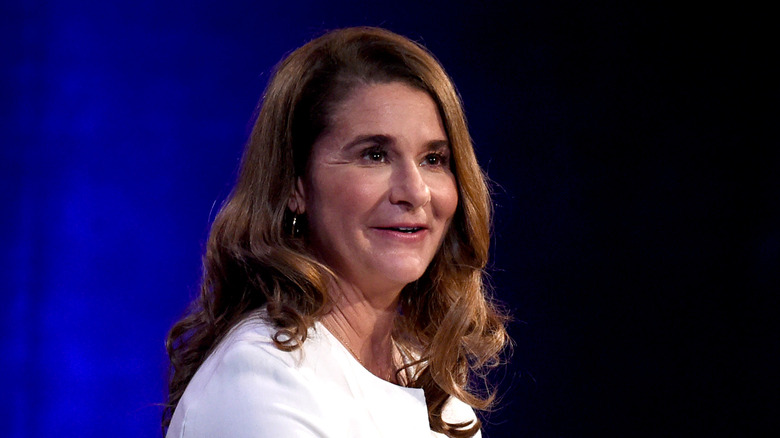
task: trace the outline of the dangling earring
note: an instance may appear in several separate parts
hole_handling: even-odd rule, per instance
[[[299,214],[295,213],[293,213],[293,215],[291,227],[291,235],[294,237],[298,237],[302,234],[302,230],[300,228],[300,224],[298,220]]]

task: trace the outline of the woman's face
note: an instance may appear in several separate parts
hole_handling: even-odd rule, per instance
[[[306,178],[298,181],[296,194],[290,202],[291,209],[307,216],[309,242],[316,255],[339,276],[340,280],[349,282],[365,293],[378,290],[397,290],[421,277],[437,252],[446,233],[458,203],[458,195],[455,178],[450,167],[450,148],[436,104],[427,93],[400,82],[357,86],[334,110],[330,125],[313,145]]]

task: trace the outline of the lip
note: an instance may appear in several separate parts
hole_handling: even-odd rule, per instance
[[[372,230],[378,234],[386,237],[404,241],[416,241],[424,239],[430,230],[426,224],[418,223],[395,223],[391,224],[384,224],[371,227]],[[417,229],[413,232],[402,231],[398,229]]]
[[[398,231],[398,229],[416,229],[416,232],[426,231],[430,228],[426,223],[403,222],[399,222],[397,223],[393,223],[376,225],[371,227],[371,228],[384,231],[392,231],[401,232],[405,234],[415,234],[401,231]]]
[[[384,224],[371,227],[374,228],[383,229],[400,228],[411,228],[428,229],[429,227],[424,223],[402,222],[398,222],[400,223],[396,223]]]

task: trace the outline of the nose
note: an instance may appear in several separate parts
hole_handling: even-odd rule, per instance
[[[416,209],[424,206],[430,202],[431,198],[430,188],[423,175],[424,169],[413,162],[403,162],[396,165],[391,178],[390,201],[391,203],[405,206],[409,209]]]

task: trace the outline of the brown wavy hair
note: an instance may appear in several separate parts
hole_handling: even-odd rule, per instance
[[[231,328],[255,309],[266,306],[268,319],[277,329],[274,341],[279,349],[291,351],[305,343],[308,328],[329,310],[328,280],[333,273],[314,258],[302,238],[292,231],[292,215],[287,206],[298,176],[304,175],[313,143],[329,124],[334,107],[359,84],[402,82],[427,92],[438,106],[451,147],[453,172],[457,182],[459,202],[443,244],[423,276],[402,290],[394,337],[406,351],[421,359],[405,369],[415,371],[407,385],[424,389],[431,428],[452,437],[470,437],[479,429],[482,423],[452,424],[443,421],[442,411],[449,397],[457,397],[480,411],[489,408],[495,396],[485,381],[485,371],[497,365],[508,339],[504,326],[506,318],[491,299],[483,278],[489,251],[492,206],[486,178],[477,162],[459,96],[444,69],[424,47],[406,38],[379,28],[358,27],[331,31],[294,51],[278,65],[264,93],[259,113],[243,155],[238,182],[212,224],[204,261],[204,273],[200,294],[187,315],[170,330],[166,344],[171,363],[168,400],[161,420],[164,432],[189,381],[208,355]]]

